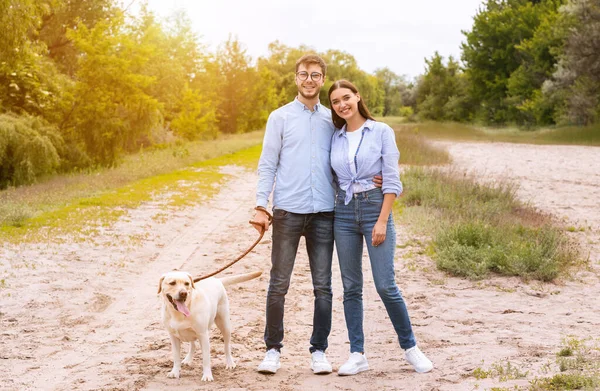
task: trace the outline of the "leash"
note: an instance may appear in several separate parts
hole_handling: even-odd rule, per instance
[[[265,231],[264,226],[253,221],[249,221],[250,224],[257,226],[261,228],[259,237],[247,250],[231,262],[223,267],[212,273],[199,277],[194,278],[193,281],[196,282],[213,276],[223,271],[231,266],[246,256],[249,252],[253,250],[256,245],[261,241],[264,235]]]

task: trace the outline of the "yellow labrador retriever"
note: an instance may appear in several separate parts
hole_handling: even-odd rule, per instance
[[[163,324],[169,333],[171,340],[174,365],[167,377],[172,378],[180,378],[181,364],[191,364],[195,348],[195,339],[199,340],[201,345],[203,364],[203,372],[202,381],[213,381],[210,360],[210,351],[209,332],[214,322],[221,331],[224,339],[224,347],[226,359],[226,368],[231,369],[235,368],[230,346],[231,330],[228,299],[225,286],[243,282],[259,277],[263,272],[257,272],[220,278],[208,278],[197,283],[193,282],[193,277],[188,273],[180,271],[174,271],[164,274],[160,279],[158,293],[163,297],[162,314]],[[182,363],[180,353],[181,355],[181,341],[191,343],[190,349]]]

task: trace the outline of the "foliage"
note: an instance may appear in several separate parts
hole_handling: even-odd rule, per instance
[[[523,64],[523,57],[518,50],[518,46],[525,41],[532,39],[546,12],[556,8],[560,1],[550,0],[543,0],[534,2],[526,0],[486,0],[485,9],[479,11],[475,17],[473,27],[470,32],[464,32],[467,40],[462,46],[463,51],[462,58],[465,63],[467,75],[471,81],[471,97],[481,104],[476,116],[488,124],[502,124],[516,121],[518,112],[507,99],[510,76]],[[526,69],[522,69],[520,73],[524,73]]]
[[[430,60],[426,59],[426,72],[417,84],[417,108],[419,112],[419,116],[425,119],[441,121],[463,121],[469,119],[470,115],[471,105],[468,94],[468,82],[465,74],[461,72],[458,63],[451,55],[446,66],[444,65],[442,56],[437,52]]]
[[[381,115],[386,116],[395,116],[399,115],[404,116],[409,116],[413,114],[406,115],[406,111],[401,113],[402,108],[411,106],[410,97],[410,90],[411,86],[407,82],[405,78],[397,75],[387,67],[376,69],[375,74],[383,91],[383,109]]]
[[[115,0],[0,0],[0,113],[23,116],[24,124],[34,117],[51,127],[61,138],[58,167],[53,160],[32,172],[65,171],[117,165],[129,152],[182,139],[191,140],[212,139],[223,133],[243,133],[262,128],[272,110],[294,99],[297,94],[295,82],[295,62],[304,54],[315,53],[323,57],[328,65],[328,71],[320,97],[322,104],[329,106],[327,92],[334,80],[347,79],[356,84],[371,112],[378,117],[403,116],[405,121],[419,118],[439,121],[476,122],[489,125],[514,124],[527,128],[558,124],[590,125],[585,128],[564,128],[552,133],[553,142],[594,142],[600,114],[600,74],[598,70],[600,11],[598,0],[487,0],[474,18],[472,29],[466,33],[461,62],[451,57],[445,59],[437,52],[427,59],[425,73],[412,80],[396,74],[385,63],[372,74],[364,71],[353,54],[332,49],[319,52],[308,46],[290,47],[276,40],[270,44],[268,54],[253,61],[238,37],[231,37],[212,53],[202,44],[185,14],[178,12],[167,18],[158,18],[143,3],[138,13],[127,13],[123,3]],[[5,183],[21,183],[24,179],[8,178]],[[535,137],[531,140],[545,142],[546,136]],[[8,138],[0,141],[7,146]]]
[[[473,279],[482,279],[493,273],[551,282],[561,273],[580,262],[577,247],[569,240],[564,231],[554,227],[549,217],[519,203],[511,186],[505,184],[489,185],[479,184],[471,179],[438,170],[429,170],[412,168],[404,172],[405,196],[400,200],[405,206],[424,208],[434,221],[434,234],[433,245],[434,255],[438,268],[452,274]]]
[[[149,87],[156,80],[148,75],[142,74],[141,70],[149,61],[153,48],[148,42],[125,25],[123,16],[97,23],[91,30],[81,23],[76,30],[71,30],[69,34],[75,45],[84,55],[80,59],[76,76],[75,99],[67,121],[63,126],[67,128],[70,142],[82,141],[88,155],[97,163],[105,165],[114,165],[125,151],[133,151],[142,137],[147,136],[152,128],[160,123],[159,101],[149,94]]]
[[[188,140],[199,140],[213,139],[217,137],[218,131],[216,117],[216,111],[211,102],[201,95],[200,91],[191,89],[186,86],[181,103],[181,110],[171,122],[171,127],[175,134],[180,136]]]
[[[64,149],[64,144],[62,138],[58,133],[56,127],[45,124],[43,120],[33,117],[20,117],[9,114],[0,114],[0,190],[9,186],[15,186],[32,183],[39,177],[45,174],[53,173],[60,166],[60,154]]]
[[[562,52],[555,71],[550,79],[544,84],[546,95],[558,102],[555,116],[556,122],[579,125],[586,125],[599,122],[600,116],[600,3],[596,0],[571,0],[562,10],[562,18],[563,30],[568,29]]]

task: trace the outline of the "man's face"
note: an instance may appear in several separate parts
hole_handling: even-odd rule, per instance
[[[324,78],[321,67],[317,64],[300,64],[295,79],[299,94],[306,99],[313,99],[319,96],[320,90],[324,83],[325,76]],[[307,76],[306,80],[300,80],[303,78],[298,74],[306,72],[308,76]],[[312,80],[317,78],[319,80]],[[316,75],[320,75],[320,78]]]

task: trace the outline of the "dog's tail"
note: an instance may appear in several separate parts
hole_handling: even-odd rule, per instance
[[[219,278],[225,287],[226,286],[232,285],[253,279],[257,278],[262,274],[261,270],[256,272],[249,273],[243,274],[230,276]]]

